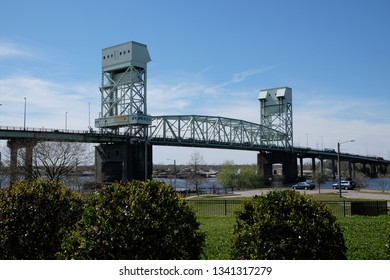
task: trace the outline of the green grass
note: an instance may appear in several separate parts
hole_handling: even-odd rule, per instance
[[[352,217],[338,218],[341,227],[342,227],[347,249],[347,258],[353,260],[378,260],[387,259],[385,245],[385,234],[386,228],[390,228],[390,216],[369,217],[359,216]],[[230,240],[235,222],[235,217],[199,217],[198,219],[201,225],[201,229],[206,233],[206,243],[204,253],[204,259],[215,260],[229,259],[230,245]]]
[[[368,217],[360,216],[339,218],[340,224],[342,228],[347,248],[347,258],[353,260],[380,260],[387,259],[385,243],[385,231],[390,228],[390,216]]]
[[[229,259],[230,253],[230,239],[232,234],[233,228],[235,221],[235,217],[199,217],[198,220],[201,224],[200,229],[206,233],[206,242],[204,252],[204,259],[209,260],[224,260]]]

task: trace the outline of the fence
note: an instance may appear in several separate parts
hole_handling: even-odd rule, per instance
[[[384,215],[388,214],[388,210],[387,201],[323,201],[324,204],[333,212],[335,216],[340,217],[346,217],[354,215],[365,215],[369,216]],[[187,201],[199,216],[210,217],[220,216],[221,217],[225,216],[228,217],[234,216],[234,212],[242,207],[242,200],[195,200],[191,199]]]

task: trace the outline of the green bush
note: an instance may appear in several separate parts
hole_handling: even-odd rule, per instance
[[[385,251],[387,255],[387,258],[390,259],[390,223],[389,221],[386,227],[385,234]]]
[[[231,257],[234,259],[277,259],[281,260],[304,259],[308,260],[315,259],[346,259],[346,248],[343,235],[334,215],[320,202],[312,199],[306,195],[302,195],[297,192],[290,190],[278,190],[270,192],[264,196],[256,196],[251,200],[244,202],[243,209],[237,212],[236,223],[231,241],[232,246]]]
[[[59,250],[64,236],[68,228],[72,227],[77,221],[81,217],[83,204],[83,198],[78,194],[69,190],[69,189],[57,182],[51,182],[40,179],[33,181],[25,181],[14,184],[12,187],[0,190],[0,259],[54,259],[56,254]]]
[[[134,181],[125,185],[121,184],[115,184],[105,187],[98,193],[92,196],[86,205],[82,218],[71,233],[65,238],[59,258],[72,259],[198,259],[203,251],[204,234],[199,231],[199,224],[194,213],[185,200],[175,193],[171,187],[157,181],[145,182]]]

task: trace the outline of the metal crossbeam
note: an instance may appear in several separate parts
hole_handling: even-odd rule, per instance
[[[205,145],[219,147],[233,146],[254,147],[263,147],[287,149],[291,147],[287,143],[287,135],[277,130],[254,123],[236,119],[227,118],[212,116],[186,115],[173,115],[171,116],[156,116],[152,117],[152,124],[149,128],[148,137],[149,141],[171,144],[175,143],[178,145]]]

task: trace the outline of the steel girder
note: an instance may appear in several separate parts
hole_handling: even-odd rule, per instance
[[[100,118],[95,120],[95,126],[102,129],[108,129],[118,134],[121,127],[127,133],[136,137],[145,137],[146,133],[146,126],[150,124],[150,118],[147,114],[146,97],[146,69],[134,66],[130,66],[120,72],[102,72],[102,87],[100,87],[101,95],[101,109]]]
[[[287,135],[277,130],[254,123],[236,119],[227,118],[212,116],[186,115],[173,115],[169,116],[152,116],[152,126],[149,127],[148,138],[150,142],[157,144],[192,146],[204,146],[224,148],[233,147],[247,149],[253,146],[253,149],[266,148],[286,149],[290,148],[287,142],[288,138]]]
[[[102,86],[100,89],[102,95],[101,100],[101,116],[106,117],[114,115],[129,115],[136,114],[140,112],[146,113],[146,95],[145,91],[146,83],[146,70],[138,67],[130,66],[122,73],[119,73],[114,79],[112,72],[102,72]]]

